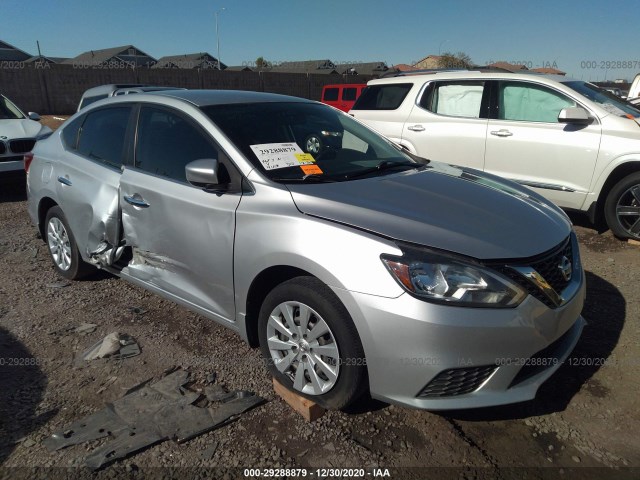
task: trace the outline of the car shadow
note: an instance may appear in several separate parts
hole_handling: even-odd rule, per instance
[[[7,330],[0,326],[0,466],[17,446],[19,440],[24,439],[30,440],[28,436],[55,415],[57,410],[50,411],[38,414],[37,409],[43,397],[48,383],[47,378],[39,366],[44,359],[33,356],[26,346]],[[0,310],[0,316],[4,313]]]
[[[607,232],[609,229],[604,220],[601,220],[595,224],[590,221],[588,216],[586,212],[577,211],[573,210],[565,211],[565,212],[569,217],[574,226],[576,226],[591,230],[600,234]]]
[[[569,358],[539,389],[534,400],[510,405],[466,410],[444,411],[437,413],[446,418],[467,421],[488,421],[524,418],[564,411],[573,397],[587,383],[591,394],[601,397],[608,395],[608,390],[597,382],[589,381],[611,355],[618,341],[625,322],[626,310],[626,301],[617,288],[600,277],[590,272],[586,272],[587,288],[586,299],[582,314],[587,322],[579,341]]]
[[[0,172],[0,203],[18,202],[27,200],[26,183],[26,174],[23,172]]]

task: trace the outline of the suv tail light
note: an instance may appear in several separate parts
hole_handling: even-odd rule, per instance
[[[31,163],[35,155],[31,152],[29,152],[24,154],[24,159],[23,157],[25,173],[28,173]]]

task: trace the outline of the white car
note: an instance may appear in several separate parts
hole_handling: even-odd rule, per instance
[[[563,208],[587,212],[594,224],[603,219],[618,237],[640,239],[640,110],[589,83],[564,77],[478,70],[474,71],[444,71],[401,75],[371,81],[349,113],[418,156],[478,169],[510,179],[535,190]]]
[[[14,104],[4,96],[0,94],[0,172],[19,171],[24,170],[23,158],[25,153],[31,151],[37,140],[51,134],[52,130],[50,128],[39,123],[40,117],[38,114],[31,112],[27,116]]]

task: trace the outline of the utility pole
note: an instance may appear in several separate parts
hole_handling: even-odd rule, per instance
[[[220,49],[219,35],[218,22],[218,14],[227,9],[223,6],[221,9],[215,12],[216,31],[217,51],[217,58],[218,70],[221,70]]]

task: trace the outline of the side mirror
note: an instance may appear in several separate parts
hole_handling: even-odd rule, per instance
[[[219,184],[218,174],[219,166],[217,159],[199,159],[188,163],[185,167],[186,178],[189,183],[196,187],[205,188]]]
[[[38,113],[32,112],[28,112],[28,118],[35,121],[40,121],[41,119],[40,115]]]
[[[558,122],[561,123],[573,124],[582,125],[587,125],[593,122],[593,119],[586,110],[580,107],[569,107],[561,110],[558,116]]]

